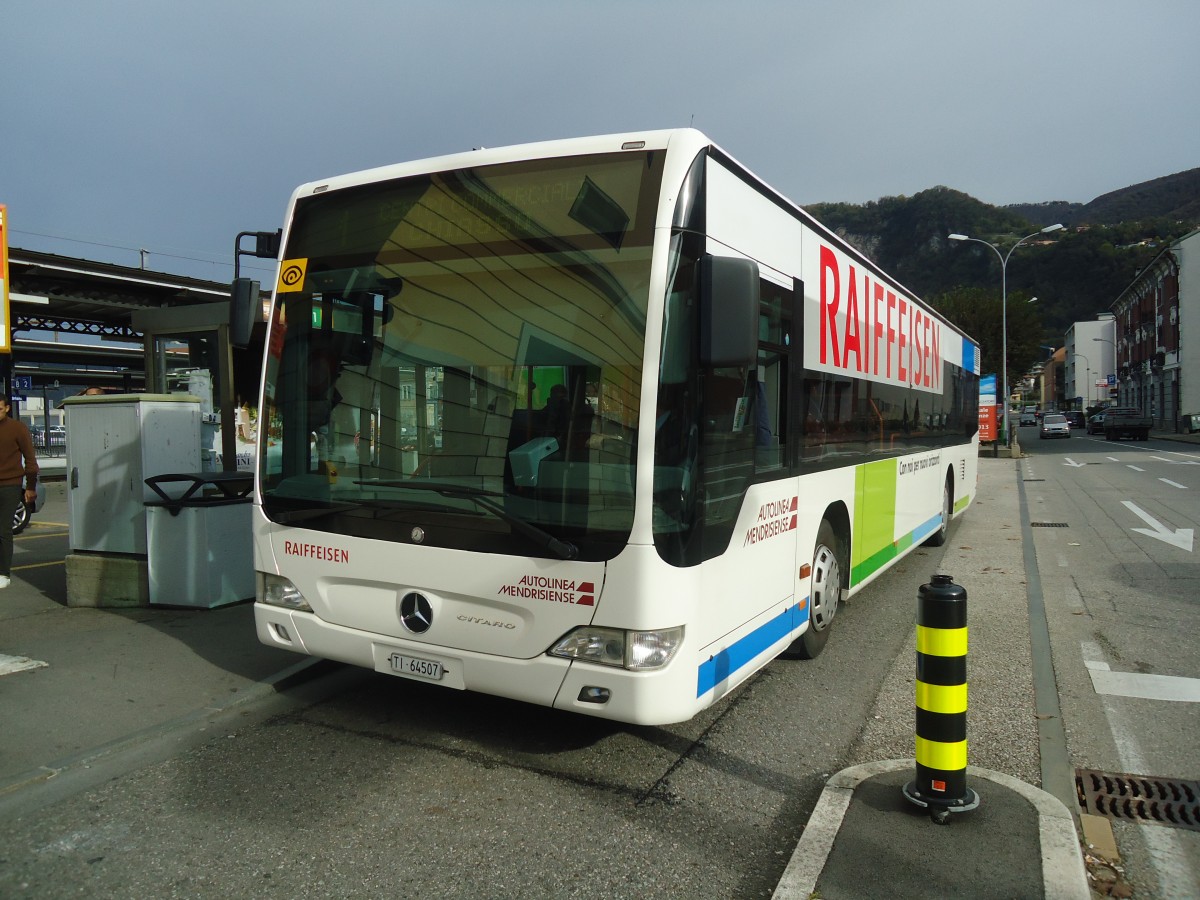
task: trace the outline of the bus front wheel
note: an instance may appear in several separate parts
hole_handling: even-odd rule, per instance
[[[816,658],[823,650],[828,640],[833,621],[839,606],[844,588],[843,573],[844,557],[841,542],[828,520],[824,520],[819,528],[813,554],[809,599],[809,626],[805,633],[788,648],[787,655],[793,658],[808,659]]]

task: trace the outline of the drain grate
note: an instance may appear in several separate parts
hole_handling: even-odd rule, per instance
[[[1030,522],[1031,527],[1052,528],[1065,528],[1069,527],[1068,523],[1059,523],[1037,522]]]
[[[1126,774],[1109,773],[1088,769],[1077,769],[1075,779],[1081,811],[1115,820],[1166,825],[1200,832],[1200,782]]]
[[[1043,478],[1027,478],[1023,481],[1027,483],[1034,482],[1043,482],[1046,480]]]

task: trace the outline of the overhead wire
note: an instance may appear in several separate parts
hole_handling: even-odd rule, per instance
[[[23,235],[111,249],[139,253],[145,252],[149,255],[225,267],[232,270],[235,264],[213,257],[203,257],[191,256],[143,247],[135,247],[40,232],[12,229],[11,233],[15,235]],[[245,264],[240,268],[266,272],[274,271],[265,267]],[[191,253],[201,253],[205,251],[187,251]]]

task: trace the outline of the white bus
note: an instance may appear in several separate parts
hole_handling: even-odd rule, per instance
[[[699,133],[690,128],[486,149],[333,178],[299,187],[289,205],[265,352],[254,512],[257,636],[269,645],[410,678],[632,723],[684,721],[725,695],[780,653],[812,658],[824,647],[841,601],[924,541],[938,544],[976,491],[979,348],[901,285]]]

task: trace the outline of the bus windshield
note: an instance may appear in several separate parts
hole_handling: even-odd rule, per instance
[[[297,201],[281,268],[268,339],[259,461],[263,511],[274,521],[326,532],[484,552],[598,560],[612,558],[628,539],[633,516],[634,467],[651,251],[663,152],[580,156],[459,169],[317,192]]]

